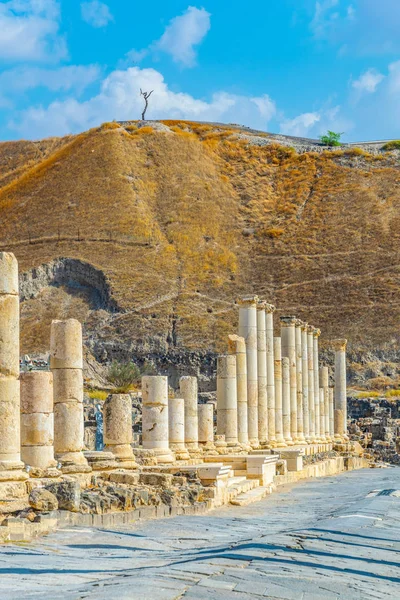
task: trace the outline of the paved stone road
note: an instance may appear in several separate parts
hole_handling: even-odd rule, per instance
[[[247,600],[267,598],[293,600],[356,600],[400,598],[400,491],[400,468],[352,471],[336,477],[314,480],[281,490],[263,501],[245,508],[226,507],[205,516],[187,517],[144,522],[138,525],[111,530],[78,528],[60,531],[31,545],[9,545],[0,547],[0,596],[1,600],[47,599],[146,600],[201,599],[214,600]]]

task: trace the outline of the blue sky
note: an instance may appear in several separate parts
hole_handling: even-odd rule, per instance
[[[343,139],[349,141],[400,138],[400,0],[211,0],[196,1],[160,0],[141,2],[133,0],[0,0],[0,139],[39,138],[82,131],[106,121],[139,118],[142,104],[140,89],[153,90],[147,117],[217,121],[239,123],[271,132],[316,137],[328,129],[344,132]]]

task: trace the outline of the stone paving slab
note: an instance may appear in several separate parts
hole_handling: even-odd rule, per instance
[[[0,547],[0,598],[7,600],[27,600],[47,598],[58,600],[94,599],[143,600],[253,600],[274,599],[297,600],[363,600],[400,598],[400,496],[369,494],[373,490],[400,489],[400,468],[382,470],[376,469],[349,472],[335,477],[307,481],[285,488],[257,503],[246,507],[225,507],[201,516],[191,516],[138,523],[108,529],[70,528],[58,532],[29,545],[8,544]]]

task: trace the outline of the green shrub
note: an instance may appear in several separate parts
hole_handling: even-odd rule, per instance
[[[132,362],[124,363],[120,363],[114,360],[108,371],[108,381],[113,384],[118,392],[124,393],[130,390],[133,385],[139,381],[141,375],[140,370],[137,365]]]
[[[320,136],[320,140],[322,144],[331,147],[335,147],[340,146],[342,145],[340,141],[340,139],[343,134],[344,133],[338,133],[328,130],[327,134]]]
[[[387,151],[393,150],[397,149],[400,150],[400,140],[393,140],[393,141],[386,143],[382,148],[382,150]]]

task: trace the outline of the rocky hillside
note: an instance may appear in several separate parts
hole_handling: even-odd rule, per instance
[[[22,353],[46,352],[49,344],[50,319],[75,316],[84,323],[86,345],[100,364],[115,359],[151,360],[161,366],[171,362],[170,374],[212,369],[214,353],[225,350],[227,334],[237,328],[236,297],[254,291],[279,307],[278,314],[293,313],[322,328],[324,340],[339,336],[348,337],[354,361],[352,372],[354,381],[389,376],[395,381],[399,376],[400,336],[400,152],[384,151],[375,145],[372,153],[354,147],[329,151],[310,141],[292,141],[232,126],[166,121],[162,123],[110,123],[76,136],[33,142],[0,143],[0,248],[14,252],[20,262],[22,305]]]

